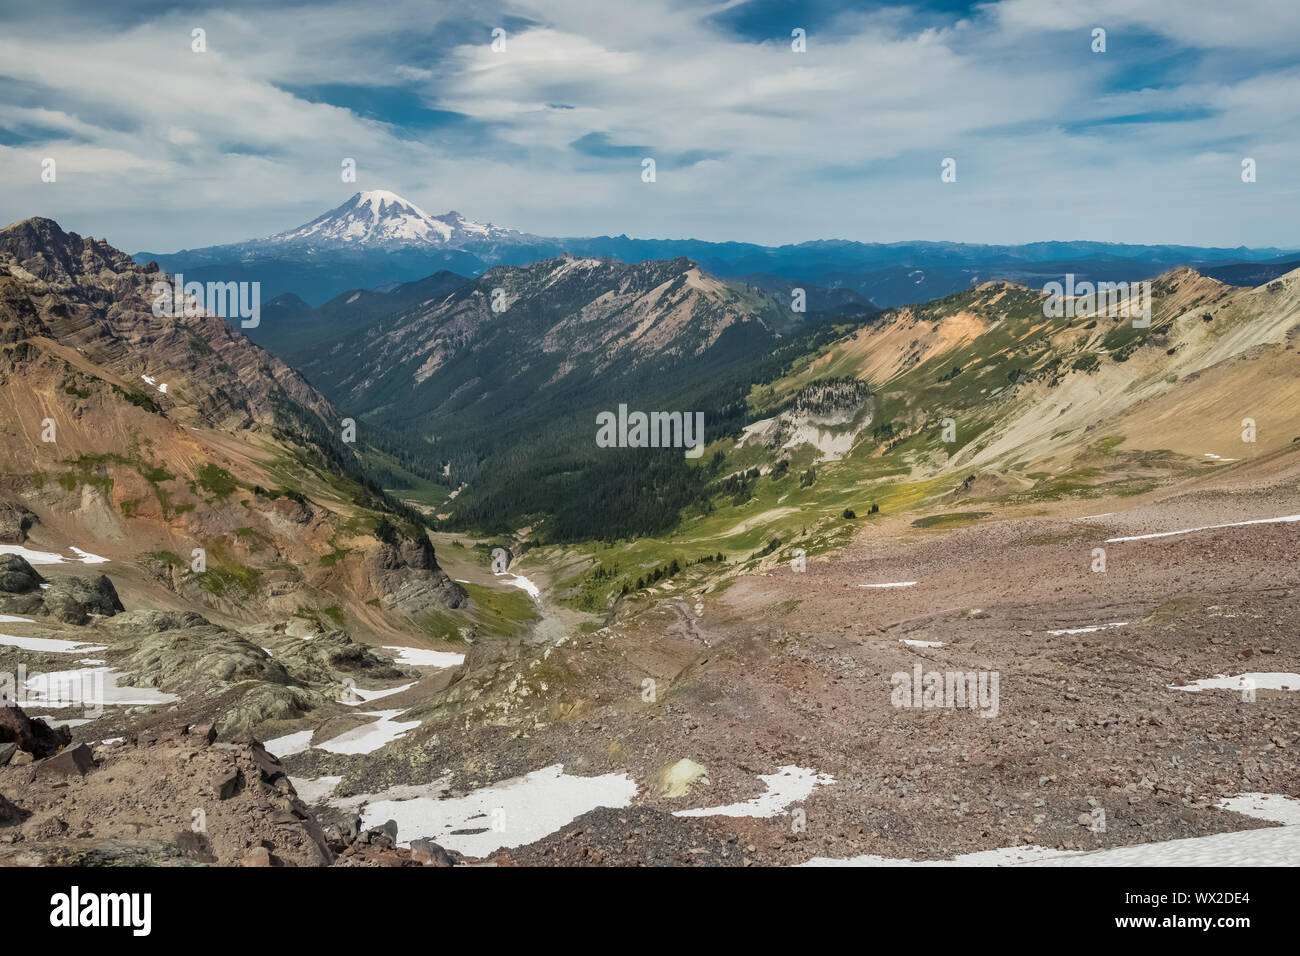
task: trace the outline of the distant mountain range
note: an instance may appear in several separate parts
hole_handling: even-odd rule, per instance
[[[289,292],[311,306],[320,306],[341,293],[415,281],[444,270],[473,277],[496,265],[524,265],[568,253],[583,258],[611,258],[630,263],[687,257],[712,274],[762,285],[761,276],[852,292],[880,307],[926,301],[996,278],[1037,285],[1070,271],[1080,278],[1125,281],[1147,278],[1184,264],[1214,276],[1216,267],[1244,267],[1242,275],[1283,274],[1282,262],[1297,259],[1297,252],[1273,248],[1206,248],[1172,245],[1141,245],[1076,241],[991,245],[942,242],[865,243],[843,240],[822,240],[772,247],[736,242],[710,242],[692,239],[633,239],[625,235],[578,238],[542,237],[470,220],[453,211],[434,217],[392,191],[365,190],[309,223],[266,238],[165,254],[142,252],[133,257],[139,262],[157,261],[163,269],[199,281],[260,281],[264,301]]]

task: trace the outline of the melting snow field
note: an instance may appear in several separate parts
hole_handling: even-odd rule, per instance
[[[0,614],[0,623],[37,623],[32,619],[10,615]]]
[[[179,696],[148,688],[138,688],[118,685],[118,671],[108,668],[84,668],[77,670],[60,671],[37,674],[27,679],[24,686],[28,702],[50,707],[92,706],[98,704],[108,705],[141,706],[170,703],[180,700]]]
[[[404,712],[399,709],[365,713],[362,715],[380,718],[377,721],[348,731],[337,737],[318,745],[317,749],[340,754],[355,755],[372,753],[401,736],[407,731],[420,725],[419,720],[402,722],[393,719]]]
[[[856,587],[863,588],[889,588],[910,587],[915,585],[919,582],[913,581],[907,581],[905,582],[877,583],[875,584],[860,584]]]
[[[68,548],[77,555],[73,558],[68,558],[56,553],[31,550],[19,545],[7,544],[0,544],[0,555],[9,554],[17,555],[25,559],[30,565],[46,565],[77,561],[87,564],[107,563],[109,559],[98,556],[74,547]]]
[[[59,639],[20,637],[4,634],[0,634],[0,646],[10,646],[25,650],[55,653],[83,653],[106,650],[106,646]],[[18,622],[24,619],[10,618],[9,621]]]
[[[270,753],[282,759],[309,749],[315,730],[310,729],[293,733],[264,742],[264,747]]]
[[[1283,690],[1300,691],[1300,674],[1280,672],[1249,672],[1237,676],[1219,675],[1215,677],[1198,680],[1191,684],[1182,686],[1170,685],[1169,689],[1197,692],[1208,689],[1225,689],[1237,691],[1249,689]]]
[[[811,770],[790,765],[782,767],[772,774],[758,776],[767,785],[767,792],[749,800],[724,806],[675,811],[674,815],[681,817],[724,816],[737,817],[773,817],[791,805],[807,798],[817,787],[833,784],[835,779],[827,774],[819,774]]]
[[[510,579],[507,583],[525,590],[529,594],[533,601],[539,604],[541,603],[541,592],[539,586],[526,577],[509,572],[493,573],[498,577],[506,577]]]
[[[937,641],[930,641],[906,639],[900,639],[900,643],[913,647],[932,648],[946,646],[945,642]]]
[[[1055,630],[1049,630],[1047,633],[1054,636],[1079,634],[1084,633],[1091,633],[1111,628],[1128,626],[1128,622],[1113,622],[1108,624],[1087,626],[1078,628]]]
[[[957,866],[1082,866],[1086,867],[1205,866],[1293,865],[1300,856],[1300,819],[1300,801],[1281,795],[1249,793],[1221,800],[1218,807],[1259,819],[1288,825],[1093,851],[1064,851],[1036,846],[1004,848],[961,855],[949,860],[921,862],[868,855],[844,859],[817,858],[808,861],[802,866],[854,866],[873,867],[896,866],[948,867]]]
[[[1300,515],[1291,515],[1274,518],[1260,519],[1198,527],[1187,529],[1107,539],[1107,543],[1112,543],[1142,540],[1187,534],[1201,531],[1262,524],[1283,523],[1290,523],[1300,521]]]
[[[316,803],[330,795],[341,781],[343,776],[327,776],[309,779],[289,777],[290,781],[298,795],[303,801],[309,804]]]
[[[458,666],[464,662],[464,654],[398,646],[385,646],[384,649],[396,652],[398,664],[420,667],[449,668]]]
[[[404,735],[408,730],[419,726],[419,721],[399,721],[395,719],[405,711],[401,709],[361,712],[361,716],[378,718],[373,722],[357,727],[317,745],[315,749],[346,755],[370,754]],[[292,733],[264,742],[266,750],[282,759],[312,749],[311,742],[316,732],[314,728]],[[361,698],[356,701],[339,701],[351,706],[398,693],[412,687],[414,682],[386,690],[368,691],[351,688]]]
[[[562,764],[555,764],[511,781],[484,788],[460,798],[440,799],[425,796],[402,800],[382,799],[372,802],[362,809],[363,827],[376,827],[391,819],[397,822],[400,845],[408,845],[412,839],[427,838],[446,848],[480,858],[502,848],[530,844],[554,832],[581,815],[599,807],[621,808],[628,806],[637,794],[637,784],[624,773],[587,777],[564,774]]]
[[[397,687],[381,690],[367,690],[350,685],[338,702],[350,706],[354,706],[397,694],[415,686],[415,682],[410,682]],[[350,695],[356,699],[347,699]]]
[[[1300,825],[1300,801],[1283,795],[1256,793],[1244,793],[1233,797],[1221,799],[1217,805],[1221,809],[1237,812],[1250,817],[1286,825]]]

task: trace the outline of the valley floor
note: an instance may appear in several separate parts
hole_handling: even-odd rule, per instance
[[[587,634],[539,609],[548,634],[475,643],[454,671],[440,658],[398,660],[421,668],[364,692],[368,702],[324,728],[293,725],[270,743],[297,795],[278,782],[253,809],[255,819],[312,808],[299,856],[309,863],[325,835],[395,822],[399,849],[422,837],[466,858],[506,865],[774,865],[953,861],[960,865],[1182,862],[1211,864],[1296,862],[1300,764],[1300,457],[1292,452],[1143,496],[1001,507],[973,525],[942,530],[913,527],[913,514],[865,522],[849,548],[811,560],[803,572],[784,563],[703,594],[683,588]],[[71,789],[33,779],[27,767],[0,768],[0,791],[35,812],[0,856],[31,861],[44,840],[75,836],[57,825],[65,800],[102,809],[84,835],[126,841],[140,831],[88,790],[113,765],[129,774],[150,761],[102,738],[133,733],[126,714],[73,728],[74,739],[93,742],[102,767]],[[974,706],[946,706],[943,686],[973,674]],[[219,862],[239,862],[248,834],[225,831]],[[302,637],[267,635],[276,659],[298,655]],[[518,591],[518,581],[480,576],[470,583]],[[525,559],[513,570],[545,584]],[[170,801],[203,800],[202,785]],[[1275,839],[1243,832],[1281,825]],[[913,691],[937,679],[938,697]],[[158,760],[186,748],[170,739]],[[112,655],[89,646],[74,657]]]
[[[907,516],[870,525],[847,550],[810,562],[802,574],[786,566],[741,578],[717,595],[669,597],[631,619],[541,653],[537,648],[465,675],[465,698],[431,713],[429,724],[386,751],[385,772],[409,768],[431,732],[437,734],[441,793],[462,796],[527,775],[559,763],[566,774],[603,780],[569,822],[551,821],[547,836],[508,825],[465,848],[503,863],[799,864],[815,859],[945,860],[981,851],[1009,851],[966,863],[1021,862],[1017,847],[1079,852],[1201,837],[1277,824],[1220,804],[1244,794],[1272,794],[1275,808],[1300,795],[1300,500],[1299,463],[1293,455],[1159,495],[1017,508],[956,531],[917,531]],[[943,706],[943,679],[974,673],[984,696],[974,708]],[[1258,840],[1235,858],[1221,848],[1201,862],[1279,862],[1296,848],[1283,840],[1271,856]],[[898,693],[938,674],[940,706],[899,706]],[[413,820],[454,845],[457,823],[434,812]],[[607,785],[611,776],[633,782],[635,796]],[[479,817],[489,818],[496,798],[485,798]],[[419,785],[419,773],[394,778]],[[511,813],[530,813],[524,798]]]

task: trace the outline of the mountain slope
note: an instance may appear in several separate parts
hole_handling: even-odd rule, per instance
[[[716,434],[737,413],[758,367],[772,364],[774,354],[815,333],[826,314],[792,312],[789,301],[711,276],[687,259],[633,264],[565,256],[524,267],[497,267],[434,304],[385,318],[364,331],[303,356],[299,367],[337,403],[408,439],[401,460],[431,476],[443,470],[451,488],[469,485],[453,510],[461,518],[519,520],[523,515],[553,512],[562,494],[546,476],[565,483],[598,463],[619,473],[605,477],[639,496],[626,470],[653,474],[612,449],[596,450],[595,413],[627,404],[633,409],[686,412],[710,407],[705,429]],[[680,502],[690,481],[678,449],[673,462],[663,459],[663,480],[679,490],[669,496]],[[658,508],[659,516],[640,530],[675,522],[675,508]],[[622,522],[612,521],[610,534],[629,530]]]
[[[287,292],[263,306],[261,325],[246,332],[250,338],[291,364],[296,364],[303,355],[317,349],[323,343],[358,332],[386,315],[420,306],[429,306],[469,281],[466,277],[447,271],[442,271],[419,280],[377,290],[353,289],[344,292],[317,308],[313,308],[299,297]]]
[[[1118,511],[1208,486],[1250,489],[1259,476],[1293,471],[1300,446],[1300,270],[1253,290],[1231,287],[1182,268],[1151,282],[1151,325],[1144,329],[1076,300],[1076,315],[1045,316],[1043,292],[997,281],[920,306],[886,310],[858,327],[789,356],[771,377],[754,376],[738,426],[711,438],[696,471],[692,496],[672,534],[626,543],[613,556],[600,547],[587,548],[584,571],[568,553],[561,585],[581,597],[582,606],[634,616],[660,593],[702,593],[749,571],[771,572],[798,557],[840,551],[865,524],[923,529],[959,527],[1009,513],[1036,514],[1050,502],[1096,499],[1079,510]],[[672,566],[691,569],[662,576]],[[699,564],[709,554],[725,559]]]
[[[33,517],[10,537],[65,553],[70,544],[105,557],[128,604],[147,595],[151,606],[199,607],[232,621],[299,615],[376,634],[402,633],[420,616],[461,604],[465,595],[438,567],[423,529],[366,478],[352,446],[341,440],[341,416],[301,376],[249,341],[218,316],[159,317],[152,314],[152,283],[166,278],[153,267],[139,266],[106,243],[65,233],[51,220],[33,219],[0,230],[0,393],[5,435],[0,454],[3,499]],[[195,548],[204,552],[206,569],[191,567]]]

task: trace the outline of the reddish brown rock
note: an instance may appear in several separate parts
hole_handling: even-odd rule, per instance
[[[55,755],[47,758],[40,763],[36,771],[37,777],[41,779],[56,777],[84,776],[96,768],[91,748],[83,743],[66,749]]]

